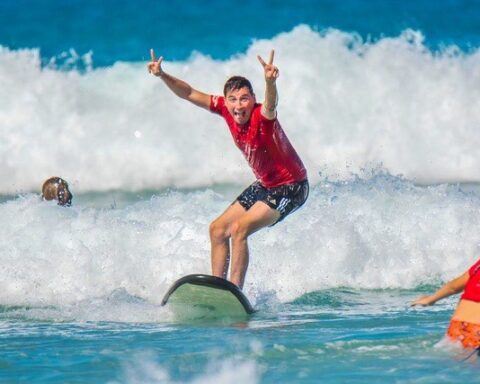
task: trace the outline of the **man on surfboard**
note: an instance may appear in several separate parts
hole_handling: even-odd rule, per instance
[[[242,289],[248,265],[249,255],[247,240],[250,235],[262,228],[273,225],[282,220],[289,214],[303,205],[308,196],[309,186],[305,167],[285,134],[277,118],[276,110],[278,98],[276,83],[280,71],[273,63],[275,53],[272,49],[267,63],[258,55],[258,59],[264,70],[265,82],[265,98],[263,103],[257,103],[251,84],[245,77],[233,76],[224,84],[224,96],[217,96],[206,94],[193,88],[187,83],[166,73],[162,68],[163,56],[157,60],[152,48],[151,53],[151,61],[147,66],[149,73],[161,78],[168,88],[179,97],[223,117],[227,123],[236,145],[241,150],[253,171],[257,180],[240,194],[232,204],[216,219],[210,225],[212,275],[226,279],[230,260],[230,241],[231,243],[231,262],[230,281]]]

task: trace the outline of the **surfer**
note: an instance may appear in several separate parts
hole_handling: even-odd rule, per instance
[[[73,197],[69,189],[68,183],[60,177],[51,177],[44,182],[42,186],[42,200],[58,200],[58,205],[65,206],[70,206],[72,202]]]
[[[464,347],[469,348],[477,348],[480,354],[480,258],[470,269],[458,277],[448,282],[432,295],[428,296],[421,296],[411,303],[412,306],[419,305],[427,306],[432,305],[436,302],[451,295],[463,292],[459,302],[451,320],[447,333],[448,337],[453,340],[461,342]]]
[[[280,71],[273,63],[275,50],[271,52],[267,63],[259,56],[257,57],[264,70],[265,84],[265,97],[263,103],[257,103],[251,84],[246,78],[239,76],[230,77],[224,85],[223,96],[210,95],[194,89],[186,82],[168,74],[162,68],[163,56],[157,60],[152,48],[151,53],[151,61],[147,66],[149,73],[159,77],[175,95],[224,118],[233,137],[234,142],[244,155],[256,177],[256,181],[244,190],[228,208],[216,219],[209,226],[211,249],[212,275],[226,279],[231,257],[230,281],[242,289],[249,261],[247,238],[252,234],[262,228],[276,224],[304,204],[308,196],[309,188],[306,169],[284,132],[277,118],[277,107],[278,97],[276,83]]]

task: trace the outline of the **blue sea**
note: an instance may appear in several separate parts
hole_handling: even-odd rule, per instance
[[[480,1],[472,0],[262,0],[252,1],[1,0],[0,13],[0,383],[432,383],[480,382],[480,360],[443,337],[458,298],[453,296],[428,308],[410,308],[410,302],[464,272],[480,255]],[[207,93],[220,94],[225,80],[236,73],[251,78],[256,95],[263,95],[263,71],[256,57],[275,49],[275,64],[280,68],[278,117],[308,170],[312,190],[305,206],[278,225],[259,232],[250,238],[251,261],[243,291],[258,311],[245,323],[178,323],[161,301],[172,282],[186,274],[211,272],[208,226],[254,178],[222,120],[173,96],[160,80],[146,73],[150,47],[164,57],[164,69]],[[65,177],[74,193],[73,207],[66,209],[40,199],[40,188],[44,180],[53,175]]]

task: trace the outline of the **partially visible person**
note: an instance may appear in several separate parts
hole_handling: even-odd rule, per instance
[[[65,206],[70,206],[72,202],[73,197],[69,189],[68,183],[60,177],[51,177],[44,182],[42,188],[42,196],[43,200],[58,200],[58,205]]]
[[[470,269],[460,276],[448,282],[432,295],[419,297],[411,305],[413,306],[418,305],[429,306],[444,298],[463,291],[462,295],[455,311],[451,319],[450,325],[447,332],[448,337],[455,341],[460,341],[465,348],[476,348],[480,351],[480,258]]]

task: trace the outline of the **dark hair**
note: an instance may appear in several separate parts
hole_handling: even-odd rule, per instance
[[[45,200],[57,200],[59,205],[66,206],[70,206],[72,202],[72,195],[69,189],[68,183],[60,177],[52,177],[45,181],[42,187],[42,198]]]
[[[241,76],[234,76],[229,78],[226,82],[224,86],[224,97],[229,92],[233,90],[238,90],[242,88],[246,87],[253,96],[254,94],[253,89],[251,84],[249,80]]]

